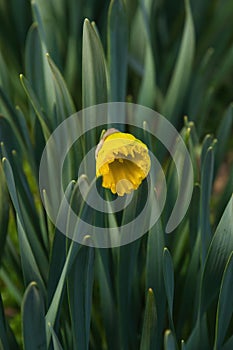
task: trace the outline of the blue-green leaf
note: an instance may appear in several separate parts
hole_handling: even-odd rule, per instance
[[[216,149],[216,164],[215,169],[217,170],[221,163],[223,159],[227,147],[227,143],[229,140],[231,133],[233,121],[233,103],[231,103],[222,119],[217,131],[216,137],[218,141],[218,143]]]
[[[207,149],[205,156],[203,156],[201,175],[201,182],[200,215],[200,225],[202,244],[202,261],[204,265],[204,263],[211,236],[210,217],[210,208],[209,210],[212,185],[213,178],[214,162],[214,150],[212,146]]]
[[[31,282],[27,288],[24,297],[22,305],[22,311],[23,333],[24,350],[38,349],[45,350],[47,349],[46,344],[45,321],[45,317],[44,302],[41,295],[35,282]]]
[[[140,350],[151,350],[155,348],[155,347],[153,343],[153,337],[154,339],[156,333],[157,319],[157,314],[155,300],[153,290],[150,288],[148,291],[146,299],[146,304],[144,317],[142,333],[140,346]]]
[[[5,176],[2,168],[2,164],[0,162],[0,229],[1,227],[0,234],[0,261],[1,263],[2,255],[3,253],[6,240],[8,224],[9,216],[9,198],[6,185]]]
[[[49,137],[51,132],[50,131],[51,125],[49,125],[49,123],[43,112],[40,104],[28,80],[21,74],[20,77],[21,82],[23,87],[36,114],[38,118],[42,128],[45,139],[46,141]]]
[[[8,341],[7,332],[7,326],[5,318],[4,309],[2,301],[1,293],[0,295],[0,325],[1,323],[0,332],[0,339],[2,344],[2,348],[5,350],[10,350]]]
[[[173,320],[173,309],[174,289],[174,271],[172,258],[167,248],[164,248],[163,259],[163,266],[164,282],[167,299],[168,302],[169,316],[172,329],[174,329]]]
[[[50,54],[46,54],[51,71],[54,83],[54,87],[56,99],[57,116],[58,122],[61,122],[66,118],[70,116],[75,113],[76,109],[74,105],[74,103],[69,92],[65,82],[59,70],[49,55]]]
[[[155,225],[151,229],[148,234],[147,248],[146,267],[146,289],[152,288],[154,292],[155,296],[155,300],[157,312],[157,320],[156,342],[154,346],[157,344],[161,345],[162,341],[162,337],[161,337],[164,326],[166,305],[166,299],[164,298],[165,292],[163,272],[163,253],[165,244],[164,239],[164,231],[160,218]]]
[[[194,26],[190,6],[189,0],[185,0],[186,17],[182,40],[179,52],[172,76],[167,93],[165,98],[164,105],[162,112],[170,120],[174,122],[185,94],[189,81],[193,61],[195,42],[195,37]]]
[[[54,350],[63,350],[63,349],[54,330],[50,324],[47,325],[49,326],[52,336],[52,338]]]
[[[41,275],[41,271],[46,271],[46,258],[42,249],[39,242],[37,245],[38,236],[33,235],[29,236],[28,230],[30,227],[29,221],[27,221],[27,217],[25,217],[22,208],[19,201],[12,169],[7,159],[3,157],[3,167],[5,174],[9,191],[16,213],[17,224],[20,247],[22,266],[25,282],[26,285],[33,281],[37,282],[41,290],[45,293],[45,287],[43,279]],[[37,246],[37,250],[35,252],[31,245],[32,243]],[[36,261],[35,254],[40,257],[40,261]],[[38,264],[40,265],[41,270],[40,272]],[[44,266],[42,268],[42,261]]]
[[[232,350],[233,346],[233,334],[226,342],[222,347],[222,350]]]
[[[92,294],[94,271],[94,248],[90,247],[82,246],[75,260],[71,270],[69,274],[68,281],[68,290],[70,310],[71,315],[72,327],[73,340],[74,344],[79,344],[79,348],[83,350],[88,350],[89,346],[90,328],[91,314],[92,298]]]
[[[89,20],[85,19],[84,23],[83,32],[83,42],[82,65],[82,90],[83,94],[82,101],[83,108],[97,104],[107,102],[107,74],[105,58],[103,49],[99,38],[95,30]]]
[[[215,341],[214,350],[220,349],[225,338],[228,326],[232,316],[233,310],[232,288],[233,284],[233,253],[231,253],[224,272],[220,289],[220,293],[218,303],[216,319]]]
[[[175,350],[176,348],[174,337],[171,331],[170,330],[166,330],[165,334],[164,335],[164,350]]]
[[[110,101],[125,101],[126,94],[127,72],[128,37],[127,20],[126,11],[122,0],[112,0],[110,4],[108,16],[108,66],[109,70],[110,90]]]
[[[224,270],[230,255],[233,250],[233,195],[228,204],[218,225],[210,246],[207,256],[202,278],[201,302],[200,307],[200,315],[202,315],[207,309],[219,291],[220,285]]]

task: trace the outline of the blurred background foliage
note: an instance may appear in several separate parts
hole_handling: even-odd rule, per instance
[[[233,349],[232,295],[233,205],[231,194],[233,186],[232,139],[233,31],[232,27],[233,5],[232,0],[176,0],[107,1],[79,0],[8,0],[0,0],[0,135],[2,163],[0,167],[0,279],[1,292],[0,307],[0,349],[8,350],[21,348],[28,349],[147,349]],[[192,201],[185,219],[173,235],[164,235],[164,227],[177,191],[174,164],[166,159],[163,152],[158,156],[165,167],[169,188],[166,209],[161,219],[144,238],[120,249],[96,250],[71,243],[53,227],[42,206],[38,189],[38,169],[42,150],[51,132],[69,115],[87,106],[108,101],[129,101],[150,107],[166,116],[180,131],[189,149],[195,172],[195,183]],[[81,205],[76,184],[71,182],[66,189],[67,198]],[[78,178],[75,170],[70,166],[65,177],[70,180]],[[75,164],[79,164],[83,156],[82,152],[75,155]],[[152,139],[152,150],[158,147]],[[99,142],[96,135],[92,142]]]
[[[36,1],[31,6],[29,1],[25,0],[5,2],[1,0],[0,5],[1,27],[0,32],[1,64],[3,75],[5,90],[15,103],[26,101],[18,80],[19,72],[28,73],[30,80],[39,80],[36,71],[32,72],[27,67],[27,55],[30,38],[33,32],[38,30],[44,41],[47,50],[64,77],[78,110],[82,107],[81,91],[82,85],[82,38],[83,22],[85,18],[95,21],[106,55],[111,49],[107,44],[110,36],[117,30],[119,37],[119,42],[115,42],[118,48],[115,59],[119,66],[125,52],[127,56],[127,82],[124,94],[135,102],[143,102],[159,111],[165,109],[164,105],[177,62],[180,47],[185,28],[185,1],[124,1],[124,7],[109,25],[108,13],[109,3],[101,0],[97,3],[90,1]],[[218,124],[224,110],[232,100],[232,88],[233,33],[231,24],[232,10],[232,3],[228,0],[214,1],[191,1],[192,19],[187,25],[188,34],[184,59],[184,66],[177,90],[184,90],[179,101],[176,101],[176,114],[182,122],[182,115],[186,114],[194,121],[202,136],[205,131],[213,132]],[[144,84],[144,95],[141,90],[143,79],[150,82]],[[181,84],[189,85],[180,89]]]

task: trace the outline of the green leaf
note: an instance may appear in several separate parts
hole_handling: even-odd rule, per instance
[[[7,156],[10,157],[11,152],[13,149],[17,151],[21,158],[23,152],[27,153],[26,149],[24,137],[24,132],[22,129],[22,123],[20,123],[20,121],[18,117],[17,111],[13,110],[11,114],[14,114],[14,118],[17,118],[17,122],[11,118],[6,117],[0,114],[0,145],[2,141],[6,147],[7,152],[8,150]],[[6,154],[2,154],[2,156],[6,156]],[[0,153],[1,155],[1,150]]]
[[[214,147],[212,146],[216,143],[216,139],[213,138],[213,135],[209,134],[207,134],[204,139],[202,144],[201,157],[201,167],[203,167],[207,153],[210,147]]]
[[[93,282],[94,272],[94,248],[90,247],[82,246],[79,251],[73,265],[68,277],[68,290],[70,310],[71,316],[72,328],[73,340],[74,344],[79,344],[79,348],[84,350],[89,348],[90,328],[91,315],[92,297]]]
[[[32,0],[32,12],[34,21],[38,23],[39,31],[43,42],[49,50],[52,56],[56,61],[60,63],[61,57],[61,52],[62,48],[66,47],[66,42],[63,42],[68,39],[69,32],[67,33],[70,23],[68,24],[67,12],[69,8],[75,10],[74,6],[72,1],[68,7],[65,1],[51,1],[44,3],[44,0]],[[58,24],[59,22],[59,30],[54,31],[54,27]],[[79,6],[81,5],[79,2]]]
[[[224,211],[226,204],[231,196],[232,195],[233,181],[233,164],[230,165],[229,173],[229,177],[222,195],[220,201],[219,199],[218,208],[218,212],[216,213],[215,222],[215,223],[219,222],[220,219],[222,214]]]
[[[48,260],[47,256],[48,240],[46,236],[44,240],[44,238],[46,229],[44,228],[42,223],[39,217],[39,204],[36,206],[34,195],[40,195],[35,183],[33,183],[33,189],[30,188],[28,178],[33,175],[31,174],[30,169],[24,170],[22,161],[18,155],[18,153],[13,150],[12,153],[12,159],[11,163],[12,171],[14,175],[15,184],[18,194],[18,199],[23,221],[22,222],[27,233],[29,241],[32,247],[34,253],[37,259],[41,265],[41,270],[43,277],[47,276],[46,267]],[[27,179],[25,172],[28,171],[28,177]],[[33,181],[32,179],[29,181]]]
[[[83,108],[97,104],[107,102],[107,75],[105,58],[103,49],[99,38],[95,30],[87,18],[84,22],[83,33],[83,42],[82,65],[82,90],[83,94],[82,103]]]
[[[187,150],[184,141],[188,142],[190,138],[190,128],[184,128],[182,137],[176,141],[175,146],[174,144],[172,159],[170,159],[169,170],[168,174],[167,187],[166,209],[164,211],[164,218],[168,221],[165,229],[167,233],[172,232],[174,229],[181,221],[185,215],[189,206],[192,195],[193,189],[194,174],[193,171],[192,161],[188,151]]]
[[[15,195],[13,203],[15,207],[17,214],[20,216],[21,224],[27,236],[29,243],[37,261],[42,275],[45,281],[47,276],[47,271],[46,267],[48,262],[47,253],[44,243],[43,238],[41,223],[38,214],[33,195],[31,191],[30,187],[23,168],[22,159],[18,155],[18,153],[13,149],[10,154],[11,166],[12,179],[11,180],[7,178],[7,184],[11,182],[15,182]],[[18,201],[18,205],[16,204],[16,200]]]
[[[46,106],[46,102],[48,98],[45,85],[46,84],[45,80],[44,69],[45,71],[44,65],[48,62],[45,62],[45,50],[42,49],[42,43],[39,34],[38,27],[38,23],[33,23],[28,32],[26,40],[25,56],[25,60],[26,76],[33,91],[37,99],[41,109],[43,105],[45,111],[47,110]],[[30,113],[32,125],[34,120],[34,114]]]
[[[135,276],[137,261],[139,255],[140,240],[136,240],[136,241],[126,245],[119,247],[118,264],[116,280],[118,302],[119,320],[119,324],[121,325],[119,330],[120,332],[121,348],[130,348],[130,342],[135,340],[133,336],[135,332],[136,328],[135,320],[130,318],[132,317],[130,311],[131,307],[131,303],[133,296],[133,283]],[[137,311],[135,309],[135,314]],[[135,346],[135,344],[131,346]]]
[[[174,122],[186,92],[187,87],[188,85],[192,67],[194,53],[195,43],[195,37],[194,26],[190,7],[189,0],[185,0],[186,19],[180,48],[179,52],[172,76],[166,95],[162,112],[169,120]]]
[[[3,350],[9,350],[13,349],[15,350],[19,350],[19,347],[17,343],[14,335],[6,319],[4,311],[4,306],[2,300],[1,293],[0,295],[0,326],[1,324],[0,331],[0,348],[1,350],[1,345]]]
[[[112,0],[109,7],[108,18],[108,66],[109,70],[110,90],[110,101],[125,101],[126,94],[127,72],[128,36],[127,20],[126,11],[122,0]]]
[[[135,14],[131,15],[132,19],[132,23],[130,33],[130,54],[129,61],[131,65],[134,69],[139,75],[143,75],[143,67],[145,62],[145,58],[146,46],[148,42],[150,35],[150,16],[152,8],[153,2],[152,0],[148,0],[139,3],[135,11]],[[126,1],[126,6],[128,5]]]
[[[173,317],[173,309],[174,289],[174,271],[172,258],[168,249],[164,247],[163,260],[163,268],[164,280],[165,290],[167,298],[168,304],[169,313],[169,317],[172,329],[174,330]]]
[[[39,263],[42,270],[46,270],[46,266],[44,254],[42,250],[39,241],[37,243],[38,237],[34,236],[35,235],[29,236],[28,225],[28,221],[25,222],[25,218],[20,205],[13,174],[12,169],[7,159],[3,158],[2,162],[7,182],[8,188],[16,213],[17,224],[18,232],[18,237],[20,245],[21,258],[22,262],[22,267],[26,286],[32,281],[36,281],[40,287],[40,288],[45,294],[45,289],[44,282],[39,269],[38,264]],[[37,250],[33,251],[30,243],[32,243],[37,246]],[[40,256],[40,259],[36,260],[34,254],[37,254],[37,257]],[[27,228],[27,232],[25,231],[25,227]],[[42,268],[42,262],[44,266]]]
[[[4,88],[4,91],[9,92],[9,74],[8,72],[6,63],[2,55],[2,53],[0,53],[0,84],[1,88]]]
[[[138,103],[149,107],[153,107],[155,103],[156,93],[157,93],[156,78],[156,74],[155,59],[153,54],[152,43],[152,34],[150,30],[151,20],[151,14],[153,10],[153,1],[149,0],[140,3],[139,10],[142,17],[142,28],[141,28],[144,33],[145,39],[145,47],[144,56],[145,56],[143,68],[143,75],[138,97]]]
[[[11,102],[4,89],[0,85],[0,93],[1,107],[1,111],[0,109],[1,115],[4,113],[4,116],[10,121],[12,126],[14,126],[16,132],[19,127],[17,116]]]
[[[74,114],[76,110],[75,106],[72,99],[65,82],[59,70],[49,55],[50,54],[46,54],[54,84],[55,98],[56,101],[54,107],[56,111],[56,119],[59,124],[63,122],[67,118]],[[73,148],[69,153],[67,159],[66,157],[67,162],[64,168],[63,175],[64,183],[69,183],[70,179],[74,178],[75,174],[74,173],[74,165],[77,157],[76,153]]]
[[[17,216],[17,225],[19,244],[20,246],[21,260],[23,272],[25,285],[26,285],[32,281],[35,280],[38,284],[41,290],[44,294],[45,295],[46,294],[45,290],[45,285],[40,273],[37,260],[36,260],[28,240],[27,237],[26,233],[23,227],[18,215]]]
[[[80,252],[85,247],[72,240],[69,246],[65,260],[64,251],[64,239],[57,243],[62,245],[62,259],[64,264],[59,263],[59,271],[54,271],[54,279],[53,276],[53,272],[56,268],[57,257],[56,256],[55,245],[53,251],[53,262],[50,273],[50,297],[52,297],[46,316],[46,323],[54,327],[55,322],[58,318],[59,313],[63,296],[64,288],[66,284],[67,277]],[[64,197],[67,201],[67,194],[71,196],[70,201],[70,208],[74,206],[79,208],[77,215],[77,221],[75,229],[72,227],[75,232],[71,231],[74,235],[78,233],[80,234],[81,227],[79,225],[79,218],[85,208],[84,204],[85,200],[83,199],[78,201],[77,191],[80,184],[78,180],[75,186],[73,181],[68,187],[67,192]],[[90,307],[90,301],[87,297],[91,289],[91,279],[92,267],[91,262],[93,257],[91,252],[89,258],[90,260],[88,264],[88,260],[85,266],[86,270],[86,279],[88,275],[91,278],[88,282],[88,288],[86,291],[86,281],[82,285],[84,289],[81,288],[78,292],[82,293],[86,298],[86,303],[84,306],[86,313]],[[90,314],[83,315],[83,309],[81,316],[86,317],[84,325],[79,323],[78,327],[85,327],[86,332],[89,332],[88,325]],[[71,237],[69,223],[69,212],[64,216],[66,217],[67,237]],[[63,200],[62,201],[57,220],[64,220]],[[47,340],[47,344],[50,344],[51,335],[49,331],[49,327],[46,328]],[[87,333],[81,335],[83,336],[87,342]],[[80,263],[85,263],[85,259],[80,261]],[[79,317],[79,315],[75,315],[75,317]],[[75,311],[72,308],[72,313]]]
[[[39,80],[29,80],[33,90],[36,91],[40,91],[40,96],[39,100],[45,112],[47,117],[50,122],[50,126],[53,128],[58,125],[56,118],[54,108],[55,102],[56,104],[54,85],[51,70],[47,61],[46,56],[48,49],[46,37],[48,32],[45,28],[45,22],[50,28],[53,22],[44,20],[41,16],[46,13],[44,12],[47,7],[50,7],[50,3],[47,3],[42,6],[41,1],[37,0],[31,2],[33,16],[37,25],[32,28],[31,32],[29,32],[28,45],[28,62],[30,67],[30,71],[34,75],[28,79],[33,78],[38,64],[38,70],[41,74]],[[45,16],[51,15],[49,8]]]
[[[177,323],[176,321],[177,330],[183,328],[186,322],[186,315],[188,314],[193,315],[192,326],[194,326],[194,321],[197,317],[198,310],[197,307],[199,299],[200,287],[200,251],[201,239],[199,234],[198,234],[194,243],[190,242],[190,251],[191,249],[190,255],[191,255],[190,259],[185,275],[184,283],[182,285],[181,299],[181,304],[179,308],[179,315]],[[196,215],[191,217],[196,221]],[[195,276],[195,278],[192,277]]]
[[[186,348],[189,350],[194,350],[204,348],[202,349],[208,350],[212,350],[212,347],[210,347],[210,338],[209,334],[208,329],[206,314],[202,317],[203,318],[198,317],[197,322],[195,326],[192,330],[192,332],[188,339],[186,344]]]
[[[166,330],[164,336],[164,350],[175,350],[176,348],[175,342],[172,332],[170,330]]]
[[[46,326],[47,345],[50,345],[51,335],[49,328],[51,326],[53,327],[57,318],[58,313],[60,309],[62,298],[63,293],[66,281],[67,274],[71,267],[75,259],[76,254],[78,253],[78,249],[81,247],[73,242],[70,245],[68,253],[58,282],[52,299],[45,317],[46,318],[46,322],[47,328]]]
[[[216,320],[215,341],[214,346],[214,350],[220,349],[222,345],[225,338],[228,327],[232,316],[233,310],[232,288],[233,284],[233,252],[232,252],[226,265],[224,272],[220,289],[217,311]]]
[[[217,170],[221,164],[227,149],[227,143],[229,140],[231,133],[233,121],[233,103],[231,103],[226,112],[224,116],[221,120],[221,122],[218,128],[216,135],[218,142],[216,149],[216,164],[215,169]]]
[[[232,67],[233,51],[233,47],[232,43],[227,52],[227,54],[225,54],[223,59],[219,68],[215,70],[215,74],[213,76],[213,85],[218,87],[231,71]]]
[[[157,314],[155,300],[153,290],[150,288],[148,291],[146,299],[146,304],[144,317],[142,333],[140,346],[140,350],[151,350],[155,348],[153,343],[153,339],[155,335],[156,331],[157,323]]]
[[[1,262],[7,235],[8,224],[9,216],[9,198],[6,183],[5,176],[2,168],[2,164],[0,162],[0,229],[0,262]]]
[[[63,350],[63,349],[54,330],[50,324],[47,325],[49,326],[52,336],[53,346],[54,350]]]
[[[116,315],[117,311],[115,301],[113,283],[115,276],[112,276],[111,271],[113,270],[112,251],[109,249],[97,249],[96,255],[97,265],[97,280],[99,281],[100,295],[100,304],[101,312],[103,316],[103,321],[104,327],[106,331],[106,338],[108,346],[109,347],[114,350],[119,350],[119,331],[116,331],[117,327],[117,322]]]
[[[209,75],[209,71],[211,68],[211,59],[213,58],[214,50],[212,47],[208,48],[201,59],[201,62],[197,66],[193,68],[192,80],[192,84],[190,84],[190,88],[189,93],[187,97],[189,101],[188,102],[188,115],[192,116],[192,120],[196,122],[196,126],[198,130],[202,133],[204,122],[203,120],[206,116],[203,115],[203,107],[205,106],[205,102],[203,97],[205,97],[209,94],[208,90],[210,83]],[[192,3],[192,9],[194,4]],[[195,99],[192,97],[195,96]]]
[[[186,344],[185,343],[183,339],[181,342],[181,350],[187,350]]]
[[[44,315],[45,317],[44,302],[41,295],[35,282],[31,282],[29,286],[27,287],[22,304],[22,311],[23,333],[24,350],[39,349],[43,350],[47,349],[46,344],[45,322]]]
[[[105,59],[104,51],[99,37],[96,31],[96,26],[90,23],[88,19],[84,19],[83,34],[82,59],[82,108],[84,108],[98,104],[108,102],[108,84],[107,69]],[[89,137],[84,136],[84,151],[88,150],[95,145],[97,140],[96,135],[97,132],[93,130]],[[85,109],[83,112],[83,130],[87,130],[86,129]],[[99,117],[93,114],[93,118],[97,118]]]
[[[202,244],[202,263],[204,264],[206,256],[207,251],[211,237],[210,216],[210,202],[212,187],[213,178],[214,164],[214,150],[211,145],[207,150],[202,160],[201,178],[201,182],[200,215],[200,225]]]
[[[47,290],[48,296],[48,304],[52,303],[51,302],[61,275],[65,262],[66,258],[67,242],[67,238],[64,233],[61,232],[55,227],[53,240],[51,250],[51,254],[49,268],[49,274]],[[57,220],[59,220],[59,215],[63,216],[64,212],[63,210],[65,203],[66,199],[69,203],[76,183],[72,180],[65,190],[65,195],[60,205],[60,207]],[[65,219],[68,220],[68,218]],[[59,254],[56,253],[59,252]]]
[[[48,139],[50,135],[50,131],[49,126],[48,128],[49,123],[44,114],[41,107],[39,102],[28,80],[21,74],[20,77],[21,82],[24,89],[32,106],[34,109],[42,128],[45,139],[46,140]]]
[[[7,326],[5,318],[4,310],[4,306],[3,306],[1,294],[0,295],[0,326],[1,324],[0,331],[0,338],[2,345],[3,349],[6,350],[10,350],[8,341],[7,330]]]
[[[133,299],[137,306],[140,302],[138,293],[134,289],[134,282],[136,280],[136,266],[140,267],[138,262],[141,242],[136,235],[137,229],[133,221],[139,214],[143,208],[145,195],[142,185],[134,194],[131,203],[125,208],[123,212],[120,226],[121,228],[120,234],[124,245],[119,247],[118,254],[118,262],[116,280],[118,302],[120,330],[121,348],[137,347],[134,335],[137,328],[137,317],[132,317],[130,312]],[[124,239],[126,232],[125,228],[128,223],[131,223],[131,227],[127,229],[127,234],[132,240],[130,244],[125,244]],[[141,221],[141,231],[144,232],[145,223],[147,218],[144,217],[145,222]],[[140,312],[137,307],[134,309],[135,315],[139,314]],[[117,222],[117,215],[114,215],[116,220]],[[150,216],[150,210],[147,210]]]
[[[35,173],[36,169],[35,171],[35,165],[34,152],[33,145],[30,138],[30,131],[28,127],[26,118],[19,106],[16,106],[16,112],[22,135],[24,143],[21,147],[23,151],[23,155],[26,154],[27,154],[27,159],[30,163],[30,164]],[[34,175],[37,176],[37,173]]]
[[[63,121],[66,118],[75,112],[75,107],[64,80],[59,70],[47,52],[45,41],[43,34],[44,30],[42,26],[48,22],[41,24],[40,12],[38,8],[38,4],[34,4],[33,6],[38,23],[33,25],[30,29],[27,39],[26,48],[26,68],[27,66],[26,74],[28,77],[29,81],[41,107],[44,110],[49,122],[50,127],[53,128]]]
[[[144,67],[144,71],[142,80],[138,97],[138,103],[145,106],[152,107],[154,106],[155,102],[157,87],[156,88],[155,76],[156,72],[155,71],[155,62],[152,51],[151,44],[147,41],[146,47],[145,58]]]
[[[79,344],[80,349],[88,349],[89,346],[92,299],[92,293],[94,277],[94,248],[80,245],[76,243],[77,247],[80,247],[71,267],[68,276],[68,293],[73,339],[73,344]],[[80,194],[79,189],[81,186],[87,196],[89,188],[87,186],[86,179],[81,176],[74,189],[71,199],[71,205],[77,214],[78,217],[82,216],[82,220],[86,221],[87,219],[85,215],[90,215],[84,198]],[[82,229],[79,225],[79,220],[77,217],[77,223],[76,232],[82,232]],[[84,239],[88,239],[87,235]],[[69,224],[68,226],[67,226],[70,231]]]
[[[50,54],[46,54],[48,61],[54,80],[54,85],[57,98],[56,99],[57,104],[61,103],[61,101],[63,102],[63,106],[62,106],[66,114],[61,120],[61,121],[65,119],[65,117],[67,117],[75,113],[76,109],[74,103],[67,87],[64,79],[61,73],[49,55]]]
[[[84,6],[80,5],[80,3],[70,2],[67,10],[68,10],[66,18],[69,18],[70,28],[70,32],[66,39],[67,50],[66,55],[66,59],[64,67],[64,76],[68,86],[75,92],[76,96],[75,100],[78,101],[81,94],[81,88],[80,84],[81,78],[81,64],[76,64],[79,62],[81,55],[81,48],[80,31],[82,26],[82,22],[85,17],[84,10],[85,12]],[[79,37],[79,40],[76,38]]]
[[[205,312],[219,291],[220,285],[224,270],[230,255],[233,250],[233,195],[228,204],[218,225],[210,246],[207,256],[202,278],[201,298],[200,305],[200,317]]]
[[[166,303],[166,299],[164,298],[165,292],[163,272],[163,253],[165,244],[164,239],[164,231],[160,218],[156,223],[151,229],[148,234],[147,248],[146,265],[146,289],[152,288],[154,292],[155,296],[155,300],[157,312],[157,326],[156,337],[154,345],[162,346],[162,334],[164,327],[165,317]]]
[[[224,350],[232,350],[233,346],[233,334],[226,342],[222,347],[221,349]]]
[[[190,246],[191,248],[194,247],[198,234],[199,226],[200,206],[200,184],[198,183],[194,184],[194,185],[191,202],[190,201],[189,214],[189,224]]]
[[[12,268],[14,268],[14,266],[10,265],[8,272],[7,270],[2,267],[0,270],[0,275],[1,279],[5,285],[10,294],[13,296],[15,302],[19,305],[21,305],[22,298],[22,294],[20,288],[21,287],[16,286],[14,281],[11,279],[9,271],[11,271]],[[7,257],[5,253],[4,257],[8,264],[10,264],[9,260],[8,259],[8,255]],[[17,267],[20,268],[20,266]],[[21,274],[18,276],[20,276]]]

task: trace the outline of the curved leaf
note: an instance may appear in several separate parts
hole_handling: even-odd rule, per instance
[[[82,65],[82,89],[83,95],[82,102],[83,108],[97,104],[107,102],[107,75],[105,58],[103,49],[99,38],[95,30],[89,20],[85,19],[84,23],[83,32],[83,42]]]
[[[227,263],[222,280],[219,297],[218,304],[216,319],[215,343],[214,348],[216,350],[221,348],[223,342],[232,316],[233,310],[232,285],[233,287],[233,252],[232,252]]]
[[[149,288],[146,299],[146,304],[144,318],[142,333],[140,346],[140,350],[151,350],[155,348],[155,347],[152,341],[155,335],[157,323],[157,314],[155,300],[153,290]]]
[[[41,295],[39,291],[35,282],[31,282],[27,288],[24,297],[22,305],[23,336],[24,348],[26,350],[36,349],[45,350],[47,349],[46,344],[45,321],[44,316],[45,316],[44,303]]]
[[[232,196],[225,210],[218,226],[215,233],[209,249],[204,268],[202,279],[201,295],[200,308],[200,316],[202,316],[215,297],[219,290],[224,270],[230,255],[233,250],[233,196]]]
[[[190,6],[189,0],[185,0],[186,17],[182,40],[179,52],[170,83],[165,99],[164,104],[163,113],[170,121],[174,121],[182,101],[186,92],[189,81],[193,61],[195,42],[195,37],[194,26]]]

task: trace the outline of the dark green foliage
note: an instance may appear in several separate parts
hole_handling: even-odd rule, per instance
[[[130,350],[176,349],[191,350],[231,350],[233,346],[232,260],[233,242],[232,88],[233,74],[233,33],[232,29],[233,1],[187,0],[144,1],[114,0],[110,1],[56,0],[46,1],[0,0],[0,221],[0,349],[9,350],[25,349]],[[45,206],[47,193],[40,193],[38,172],[42,151],[51,134],[57,126],[78,110],[92,105],[112,101],[130,101],[147,106],[160,112],[176,126],[189,150],[194,172],[193,196],[186,216],[173,233],[165,234],[166,223],[177,195],[177,176],[174,164],[147,131],[147,125],[143,124],[140,135],[158,157],[167,179],[168,189],[166,206],[160,218],[145,236],[125,246],[106,249],[83,246],[68,239],[52,224],[43,207],[40,195],[44,196]],[[96,183],[90,184],[86,175],[81,175],[77,181],[78,168],[84,154],[99,142],[100,132],[96,130],[85,135],[70,151],[63,170],[66,198],[82,218],[90,220],[98,226],[126,224],[140,211],[142,191],[138,190],[131,204],[121,214],[105,216],[92,214],[79,191],[79,185],[88,197]],[[22,333],[13,317],[9,317],[9,309],[21,315]],[[65,205],[65,200],[59,203],[58,222]],[[99,191],[108,199],[106,192],[97,180]],[[124,128],[124,114],[117,118]],[[69,231],[69,211],[65,224]],[[115,117],[110,115],[108,121],[110,126]],[[76,230],[80,230],[81,225],[77,219]],[[216,190],[220,182],[221,191]],[[85,114],[82,121],[85,126]]]

